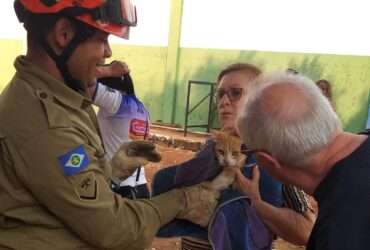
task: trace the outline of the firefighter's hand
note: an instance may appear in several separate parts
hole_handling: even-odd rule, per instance
[[[155,149],[155,145],[147,141],[139,140],[122,144],[111,160],[112,170],[112,176],[113,180],[123,180],[130,176],[136,169],[147,164],[149,162],[158,162],[162,159],[160,155]]]
[[[207,227],[214,212],[217,205],[217,200],[220,196],[220,192],[212,188],[208,181],[194,186],[183,188],[185,195],[185,206],[183,210],[176,216],[176,218],[188,220],[203,227]]]

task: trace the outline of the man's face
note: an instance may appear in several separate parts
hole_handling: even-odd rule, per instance
[[[86,89],[89,85],[90,86],[96,82],[97,70],[97,66],[104,64],[105,59],[111,57],[111,50],[108,42],[108,38],[109,34],[101,31],[96,31],[94,35],[78,46],[73,53],[68,63],[69,70],[72,76],[83,83]]]
[[[251,81],[251,76],[243,71],[235,71],[227,74],[222,77],[220,81],[217,89],[216,96],[218,112],[219,120],[221,124],[224,129],[237,129],[237,124],[236,126],[238,116],[242,111],[244,105],[246,101],[248,87]]]

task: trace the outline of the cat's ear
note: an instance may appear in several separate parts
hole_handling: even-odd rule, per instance
[[[215,139],[219,138],[222,133],[221,131],[212,129],[210,130],[211,136],[214,140]]]

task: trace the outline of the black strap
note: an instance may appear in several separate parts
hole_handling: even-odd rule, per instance
[[[51,58],[55,61],[56,65],[61,73],[67,86],[68,86],[75,91],[85,93],[85,88],[82,82],[72,77],[69,71],[67,64],[68,61],[75,49],[83,42],[93,35],[95,31],[94,29],[87,26],[71,19],[72,22],[74,22],[76,30],[73,38],[66,47],[60,55],[57,55],[51,47],[46,41],[44,37],[39,37],[39,41],[46,52]]]
[[[123,86],[125,86],[126,90],[125,92],[130,95],[136,96],[135,93],[133,81],[129,73],[128,73],[124,75],[123,82]]]
[[[143,167],[139,167],[136,172],[136,182],[140,181],[139,180],[140,175],[141,171],[141,168]]]

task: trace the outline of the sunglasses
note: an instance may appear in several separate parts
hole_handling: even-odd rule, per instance
[[[242,88],[235,88],[223,89],[221,88],[216,91],[215,96],[216,102],[220,102],[221,99],[226,95],[231,102],[234,102],[239,101],[242,96],[244,92],[244,89]]]

